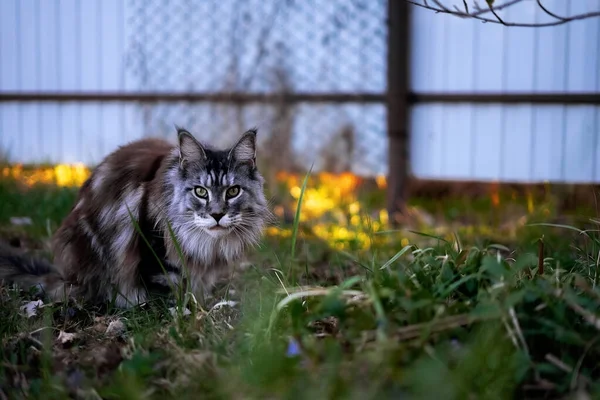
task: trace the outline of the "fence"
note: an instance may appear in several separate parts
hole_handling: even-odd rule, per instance
[[[11,160],[22,162],[82,162],[93,164],[118,145],[143,136],[164,136],[173,139],[173,124],[184,125],[200,137],[222,146],[246,128],[258,126],[262,155],[273,169],[307,169],[314,161],[316,169],[349,170],[362,175],[388,174],[390,209],[401,194],[408,168],[419,178],[524,181],[563,181],[596,182],[600,179],[600,48],[600,18],[578,21],[554,28],[509,28],[435,13],[410,6],[405,0],[284,0],[280,1],[190,0],[47,0],[3,0],[0,5],[0,145]],[[569,2],[546,0],[546,7],[564,15],[598,7],[594,1]],[[500,11],[504,19],[522,15],[537,20],[544,17],[531,1]]]
[[[434,14],[416,7],[413,14],[412,59],[412,92],[427,95],[417,96],[417,102],[413,108],[411,129],[413,170],[418,177],[463,180],[494,180],[520,182],[600,182],[600,44],[600,18],[575,21],[555,27],[537,28],[508,27]],[[524,1],[499,12],[504,21],[541,22],[554,20],[534,1]],[[547,0],[542,3],[556,15],[567,16],[600,10],[600,3],[593,1],[574,1]]]
[[[5,93],[2,106],[3,146],[16,161],[83,162],[93,164],[123,141],[143,136],[174,136],[173,124],[185,126],[203,139],[222,146],[246,129],[257,126],[265,157],[274,168],[305,168],[315,162],[316,169],[351,170],[360,174],[384,173],[386,164],[385,105],[385,1],[285,1],[279,2],[216,0],[194,2],[185,0],[159,1],[130,0],[21,2],[12,0],[1,3],[3,54],[16,62],[3,64],[0,89],[4,92],[16,92],[15,100],[23,100],[23,92],[36,96],[31,103],[12,102]],[[21,132],[29,132],[33,139],[23,139]]]

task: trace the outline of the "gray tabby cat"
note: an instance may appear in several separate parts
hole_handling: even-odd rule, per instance
[[[195,293],[207,293],[221,275],[230,273],[230,267],[242,257],[245,249],[257,244],[261,238],[264,225],[272,217],[263,190],[264,180],[256,166],[256,130],[251,130],[242,135],[235,145],[226,150],[216,150],[200,143],[188,131],[178,128],[179,145],[175,146],[161,139],[147,138],[123,146],[107,156],[81,188],[75,205],[53,237],[54,265],[5,251],[0,256],[0,281],[26,286],[40,286],[51,299],[60,300],[66,295],[96,303],[114,300],[118,307],[129,307],[146,301],[152,291],[163,291],[174,283],[179,284],[185,270],[188,287]],[[173,238],[173,234],[179,244],[184,263]]]

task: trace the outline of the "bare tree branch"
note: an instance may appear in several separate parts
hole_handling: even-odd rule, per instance
[[[484,0],[488,6],[484,8],[479,6],[478,1],[473,1],[475,11],[470,11],[466,0],[462,0],[464,12],[456,5],[451,9],[441,3],[440,0],[431,0],[435,5],[431,5],[427,0],[405,0],[413,5],[439,13],[448,14],[463,18],[470,18],[479,20],[485,23],[492,23],[501,24],[505,26],[520,27],[547,27],[561,25],[569,22],[591,18],[600,17],[600,10],[568,16],[560,16],[549,10],[542,4],[542,0],[536,0],[537,5],[545,14],[554,19],[554,21],[529,23],[523,22],[515,22],[505,21],[497,12],[520,3],[527,0],[508,0],[501,4],[495,5],[493,0]],[[491,13],[495,18],[483,17],[487,13]]]
[[[541,0],[536,0],[538,5],[545,13],[554,18],[560,20],[565,20],[566,18],[559,16],[551,12],[542,4]]]
[[[487,2],[489,9],[496,18],[502,25],[506,25],[506,24],[500,17],[494,9],[492,3],[493,5],[493,1],[487,1]]]

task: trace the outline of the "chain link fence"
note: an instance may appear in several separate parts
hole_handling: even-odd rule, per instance
[[[132,90],[141,92],[281,94],[384,94],[386,79],[386,2],[382,0],[288,0],[269,2],[258,0],[237,1],[231,0],[129,0],[126,24],[126,72],[135,84]],[[263,159],[274,170],[305,170],[314,163],[314,168],[331,172],[348,171],[363,175],[382,174],[387,170],[387,144],[385,124],[385,103],[348,101],[283,101],[278,102],[170,102],[141,104],[139,114],[147,135],[173,135],[173,124],[184,126],[202,139],[221,145],[229,144],[244,130],[257,126]]]

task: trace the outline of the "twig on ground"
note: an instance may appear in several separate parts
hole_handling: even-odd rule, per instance
[[[513,307],[510,307],[509,312],[509,314],[513,323],[515,329],[516,335],[519,340],[520,341],[523,348],[528,357],[530,358],[530,354],[529,349],[522,331],[515,311]]]
[[[421,335],[421,334],[425,329],[431,333],[436,333],[452,329],[463,326],[471,325],[472,323],[481,321],[489,318],[476,317],[466,314],[460,314],[460,315],[445,317],[431,322],[415,324],[397,329],[393,334],[400,341],[413,339]]]
[[[575,374],[574,369],[570,366],[559,359],[555,356],[549,353],[545,355],[546,360],[553,365],[565,372]],[[581,383],[587,384],[591,383],[589,379],[589,378],[580,375],[577,379],[581,381]]]
[[[511,340],[517,349],[520,349],[519,342],[515,333],[508,322],[504,316],[501,319],[506,329]]]
[[[328,289],[324,288],[314,288],[312,289],[307,289],[291,293],[279,302],[277,306],[277,310],[281,310],[283,308],[292,301],[303,297],[320,296],[324,296],[328,295],[337,288]],[[363,292],[356,290],[343,290],[339,292],[342,295],[347,297],[366,296]]]
[[[565,372],[569,373],[573,372],[573,368],[568,365],[553,355],[549,353],[545,355],[545,359],[552,364]]]
[[[45,327],[41,327],[30,332],[29,331],[29,335],[33,335],[38,333],[46,329],[49,329],[54,331],[58,330],[57,328],[50,326],[43,326]]]

